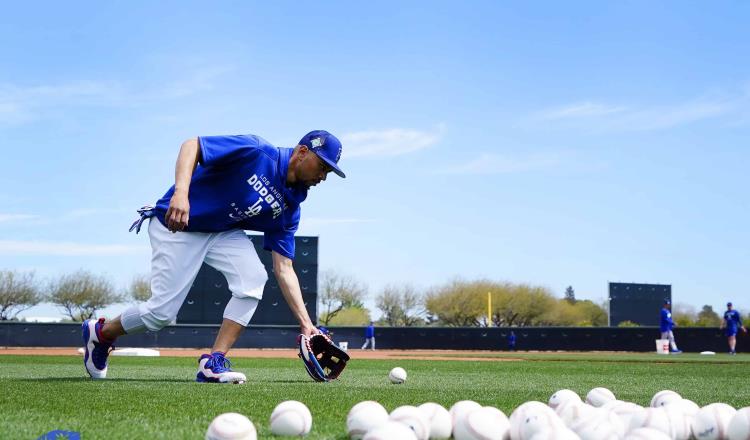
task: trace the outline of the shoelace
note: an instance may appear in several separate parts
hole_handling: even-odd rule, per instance
[[[205,365],[215,373],[219,373],[231,371],[231,361],[220,354],[212,354],[210,358]]]
[[[94,342],[94,348],[92,351],[92,360],[94,364],[98,368],[104,368],[106,365],[106,361],[110,353],[115,350],[114,344],[110,344],[98,342]]]

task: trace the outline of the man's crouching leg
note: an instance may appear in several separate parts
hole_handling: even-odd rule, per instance
[[[230,360],[224,356],[234,344],[250,321],[257,307],[259,300],[252,297],[238,297],[232,296],[225,309],[222,324],[210,354],[203,354],[199,360],[199,367],[196,377],[196,381],[201,382],[228,383],[243,383],[247,380],[243,373],[232,371]]]

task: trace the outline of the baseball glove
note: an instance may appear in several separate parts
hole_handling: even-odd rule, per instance
[[[336,379],[342,372],[350,358],[348,354],[335,345],[328,336],[321,334],[317,334],[310,337],[300,334],[297,339],[299,351],[299,356],[302,360],[308,374],[316,381],[321,382],[325,382]]]

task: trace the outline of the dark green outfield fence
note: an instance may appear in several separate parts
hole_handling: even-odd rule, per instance
[[[529,327],[525,328],[512,328],[517,337],[516,346],[518,350],[618,351],[654,351],[659,332],[657,327],[612,328],[608,327]],[[508,350],[506,338],[510,328],[400,327],[381,327],[376,329],[377,349],[443,349],[466,350]],[[0,322],[0,346],[11,347],[73,347],[82,346],[80,324],[63,324]],[[218,325],[177,325],[167,327],[156,333],[149,332],[136,335],[127,335],[120,338],[117,345],[125,347],[198,348],[210,347],[218,331]],[[294,348],[298,328],[294,326],[249,326],[235,346],[239,348]],[[692,352],[708,350],[719,352],[727,351],[726,339],[721,331],[715,328],[680,328],[675,331],[676,341],[682,350]],[[347,341],[350,348],[358,348],[363,342],[364,329],[360,327],[333,327],[333,331],[336,342]],[[750,336],[739,334],[737,350],[744,353],[750,350]]]

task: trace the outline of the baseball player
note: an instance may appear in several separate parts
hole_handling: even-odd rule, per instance
[[[747,333],[747,329],[743,326],[739,312],[733,309],[733,304],[729,301],[727,304],[727,309],[724,314],[720,328],[725,330],[725,334],[728,338],[729,352],[730,355],[736,355],[736,338],[739,328],[745,333]]]
[[[661,310],[660,319],[660,323],[661,339],[668,339],[670,344],[670,353],[683,353],[677,347],[672,329],[676,326],[672,318],[671,309],[671,300],[665,299]]]
[[[309,189],[325,180],[329,172],[345,177],[338,165],[342,150],[341,142],[329,132],[318,130],[306,134],[294,148],[277,148],[257,135],[209,136],[190,139],[182,144],[176,163],[175,183],[156,204],[139,210],[141,217],[130,229],[138,231],[147,218],[152,251],[151,266],[151,298],[144,303],[131,307],[112,320],[87,320],[82,324],[85,368],[92,379],[106,378],[108,354],[118,336],[147,331],[156,331],[173,322],[203,262],[224,273],[232,295],[224,311],[222,323],[211,352],[200,357],[196,380],[200,382],[237,383],[245,381],[245,374],[232,371],[230,362],[225,356],[250,321],[262,296],[268,275],[244,229],[264,232],[264,248],[272,253],[273,270],[283,294],[304,335],[309,336],[319,333],[307,313],[302,297],[299,282],[292,265],[295,254],[294,236],[300,220],[300,205],[306,198]]]
[[[375,331],[374,322],[371,321],[365,329],[365,341],[361,349],[364,350],[367,348],[368,344],[371,346],[371,350],[375,350]]]

